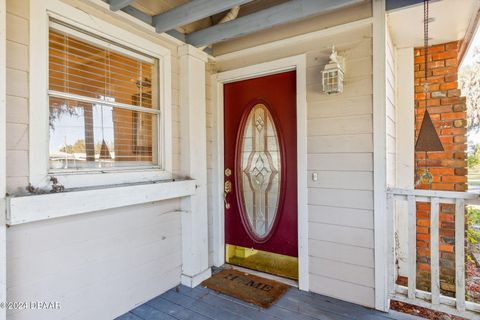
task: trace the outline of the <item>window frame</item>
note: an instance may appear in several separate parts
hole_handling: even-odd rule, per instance
[[[49,184],[50,177],[54,176],[67,188],[74,188],[172,179],[172,139],[171,124],[172,120],[171,111],[171,54],[170,50],[152,41],[58,0],[47,0],[45,1],[32,1],[30,5],[30,34],[35,36],[30,37],[30,101],[29,107],[30,113],[29,156],[29,182],[36,187],[43,187]],[[154,58],[158,59],[158,107],[159,113],[157,139],[157,165],[141,167],[124,167],[93,169],[85,169],[70,171],[49,170],[49,128],[48,124],[49,110],[49,34],[51,18],[83,31],[96,34],[103,38]]]

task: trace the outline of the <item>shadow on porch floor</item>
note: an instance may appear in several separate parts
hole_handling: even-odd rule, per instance
[[[180,319],[219,320],[242,319],[262,319],[313,320],[317,319],[328,320],[345,320],[358,319],[387,320],[395,319],[400,320],[421,319],[415,317],[392,311],[388,314],[379,312],[346,302],[313,293],[302,292],[295,288],[291,288],[281,299],[268,309],[263,309],[253,305],[199,286],[193,289],[183,286],[178,286],[121,316],[116,320],[149,320],[166,319],[171,320]]]

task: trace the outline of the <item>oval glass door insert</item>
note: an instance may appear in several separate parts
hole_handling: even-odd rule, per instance
[[[241,196],[242,206],[240,208],[244,223],[248,223],[249,234],[255,238],[259,239],[266,238],[270,232],[277,216],[280,196],[281,170],[281,157],[278,133],[271,115],[269,111],[264,104],[257,104],[251,110],[248,116],[242,132],[240,133],[241,141],[238,163],[240,164],[239,169],[240,186],[239,191]]]

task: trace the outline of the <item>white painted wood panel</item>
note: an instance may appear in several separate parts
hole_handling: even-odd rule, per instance
[[[333,279],[349,282],[368,287],[374,288],[374,271],[373,267],[365,267],[342,262],[334,261],[327,259],[310,256],[310,271],[312,274],[326,277]]]
[[[319,188],[309,188],[309,204],[314,205],[323,205],[340,207],[344,208],[365,209],[373,210],[373,195],[372,191],[354,190],[331,189]]]
[[[365,248],[373,248],[373,234],[372,230],[366,229],[361,229],[353,227],[347,227],[343,226],[331,225],[320,223],[315,223],[311,222],[309,225],[309,231],[310,239],[334,242],[335,243],[345,244]]]
[[[6,3],[7,8],[7,12],[24,18],[28,18],[28,10],[29,0],[7,0]]]
[[[373,147],[372,134],[362,134],[350,135],[334,135],[322,136],[320,137],[316,136],[308,137],[308,153],[330,153],[353,152],[373,152]]]
[[[373,229],[373,210],[347,208],[317,205],[309,205],[309,221],[313,222],[360,228]]]
[[[320,153],[316,154],[310,153],[308,155],[308,170],[312,171],[317,170],[342,171],[373,171],[373,161],[371,153],[366,152],[364,153]]]
[[[324,188],[341,189],[364,190],[373,190],[373,184],[371,172],[365,171],[320,171],[309,171],[308,173],[311,177],[313,173],[317,173],[318,180],[316,182],[309,178],[308,187],[313,188]]]
[[[455,255],[456,285],[456,307],[458,311],[465,311],[465,201],[461,199],[457,199],[455,207]]]
[[[309,245],[311,256],[328,259],[330,260],[348,263],[361,266],[370,267],[374,267],[374,254],[372,248],[366,248],[356,247],[349,245],[326,241],[310,239],[309,241]]]
[[[185,197],[195,194],[197,180],[180,180],[174,181],[129,185],[123,185],[107,188],[86,189],[82,190],[59,193],[49,193],[40,195],[36,195],[13,197],[8,198],[7,223],[12,225],[72,215],[91,213],[97,211],[176,198]]]
[[[7,275],[6,266],[7,262],[6,243],[6,239],[7,227],[5,223],[6,201],[5,197],[7,193],[6,184],[6,151],[7,147],[6,130],[6,126],[8,117],[6,110],[6,66],[7,56],[6,25],[6,0],[0,0],[0,210],[1,214],[0,219],[0,301],[7,301]],[[6,311],[4,307],[0,311],[0,320],[6,320]]]
[[[396,132],[396,57],[396,49],[391,40],[390,34],[387,27],[386,34],[386,46],[385,50],[386,58],[386,65],[385,69],[386,73],[386,112],[387,150],[386,159],[387,163],[386,167],[387,171],[387,185],[394,186],[396,182],[396,155],[397,151]]]
[[[357,134],[372,133],[372,115],[363,115],[361,116],[336,117],[328,118],[321,118],[308,120],[308,130],[307,132],[310,137],[315,136],[334,135]]]
[[[365,115],[372,114],[372,99],[371,95],[367,94],[367,95],[353,97],[345,99],[338,100],[334,102],[328,101],[324,101],[310,102],[308,110],[308,119],[312,119],[334,117],[344,116]]]
[[[6,35],[8,40],[13,41],[21,44],[28,45],[28,39],[29,35],[28,28],[28,20],[19,16],[7,12],[7,21],[6,19],[7,27]]]
[[[408,299],[415,299],[416,283],[416,201],[414,196],[409,195],[408,198]]]
[[[439,198],[432,198],[431,202],[430,219],[430,245],[431,257],[430,255],[431,263],[431,283],[432,305],[438,305],[440,296],[440,269],[439,260],[440,256],[439,245],[439,234],[440,222],[439,215],[440,207]]]
[[[329,296],[350,302],[370,307],[374,304],[374,289],[369,287],[348,282],[311,274],[310,279],[310,286],[312,291],[321,294]]]
[[[55,313],[55,317],[67,319],[89,319],[93,313],[92,309],[98,312],[96,318],[114,318],[143,302],[167,290],[180,282],[181,264],[181,222],[178,200],[171,200],[158,203],[109,210],[86,216],[76,216],[15,226],[11,227],[7,235],[8,252],[12,254],[7,265],[9,297],[13,301],[33,300],[60,301],[62,308]],[[22,312],[10,314],[12,319],[51,319],[52,315],[39,313]]]

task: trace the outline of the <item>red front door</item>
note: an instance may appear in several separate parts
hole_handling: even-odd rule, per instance
[[[298,253],[297,234],[297,171],[296,160],[297,156],[296,141],[296,72],[292,71],[233,83],[224,85],[224,94],[225,206],[225,238],[227,246],[226,254],[227,262],[294,278],[292,274],[292,263],[296,265]],[[289,269],[289,273],[277,270],[279,263],[284,263],[290,261],[285,268]]]

